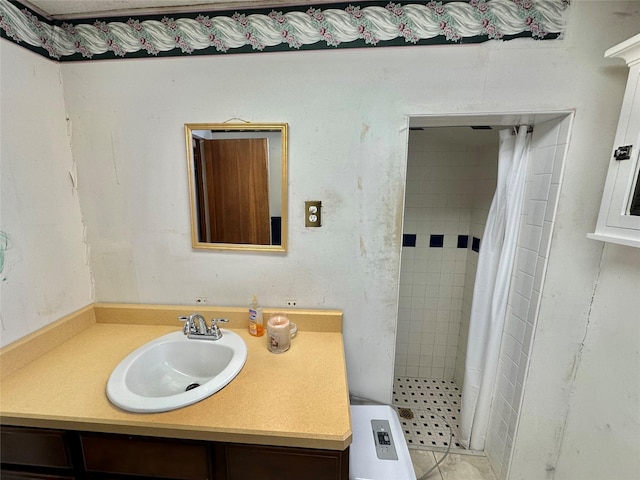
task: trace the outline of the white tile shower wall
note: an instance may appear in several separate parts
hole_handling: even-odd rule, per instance
[[[486,211],[495,185],[497,144],[490,149],[466,146],[463,142],[445,142],[439,136],[443,131],[433,130],[413,132],[410,137],[405,205],[404,234],[416,234],[416,247],[403,247],[401,269],[395,370],[396,376],[413,376],[453,380],[460,348],[460,330],[466,287],[468,283],[468,258],[477,254],[470,251],[471,241],[469,236],[469,248],[457,248],[458,235],[470,235],[477,218],[483,217],[474,210]],[[430,247],[431,234],[444,235],[443,248]]]
[[[515,437],[527,367],[547,260],[561,180],[561,175],[571,121],[571,116],[555,120],[536,125],[534,130],[521,225],[500,354],[497,377],[485,451],[498,477],[505,480],[508,475],[513,443]]]
[[[456,359],[456,365],[454,375],[454,379],[457,385],[462,386],[464,382],[464,372],[466,357],[466,349],[468,340],[470,319],[473,294],[473,287],[475,283],[475,279],[478,261],[478,254],[470,249],[466,268],[465,283],[465,289],[463,299],[463,307],[462,312],[459,338],[458,343],[458,355]]]

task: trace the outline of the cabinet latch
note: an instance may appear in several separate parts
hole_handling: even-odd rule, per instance
[[[625,146],[621,146],[617,148],[614,152],[614,157],[617,161],[630,159],[631,155],[632,145],[627,145]]]

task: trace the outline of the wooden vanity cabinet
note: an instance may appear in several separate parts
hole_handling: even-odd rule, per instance
[[[68,432],[60,430],[39,429],[16,427],[7,427],[3,426],[0,430],[0,460],[2,464],[2,471],[0,475],[3,480],[50,479],[71,479],[76,477],[71,451]]]
[[[0,477],[4,480],[114,480],[147,479],[182,480],[246,480],[250,479],[269,480],[348,480],[349,449],[340,451],[199,441],[137,436],[1,426],[1,463]]]
[[[133,475],[151,478],[159,478],[179,480],[209,480],[211,471],[209,445],[203,442],[122,435],[113,435],[90,433],[80,433],[79,436],[83,462],[83,466],[89,478],[98,478]]]
[[[305,480],[348,479],[349,457],[349,449],[342,451],[322,450],[298,448],[234,444],[217,444],[216,448],[217,464],[220,468],[217,472],[217,478],[224,480],[244,480],[249,479],[272,480]]]
[[[1,472],[1,476],[2,480],[72,480],[78,477],[63,475],[58,475],[54,473],[37,473],[21,471],[11,470],[4,470],[4,468]]]

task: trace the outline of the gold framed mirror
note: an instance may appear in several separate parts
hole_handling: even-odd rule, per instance
[[[285,252],[287,247],[287,228],[288,196],[287,175],[288,153],[288,125],[284,123],[191,123],[185,125],[185,139],[188,167],[192,246],[196,249],[208,249]]]

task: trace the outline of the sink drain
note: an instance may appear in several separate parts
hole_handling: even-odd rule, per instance
[[[200,386],[200,384],[198,383],[192,383],[186,387],[185,391],[187,391],[191,390]]]
[[[399,416],[405,419],[413,419],[414,415],[411,409],[405,408],[399,408],[398,411]]]

